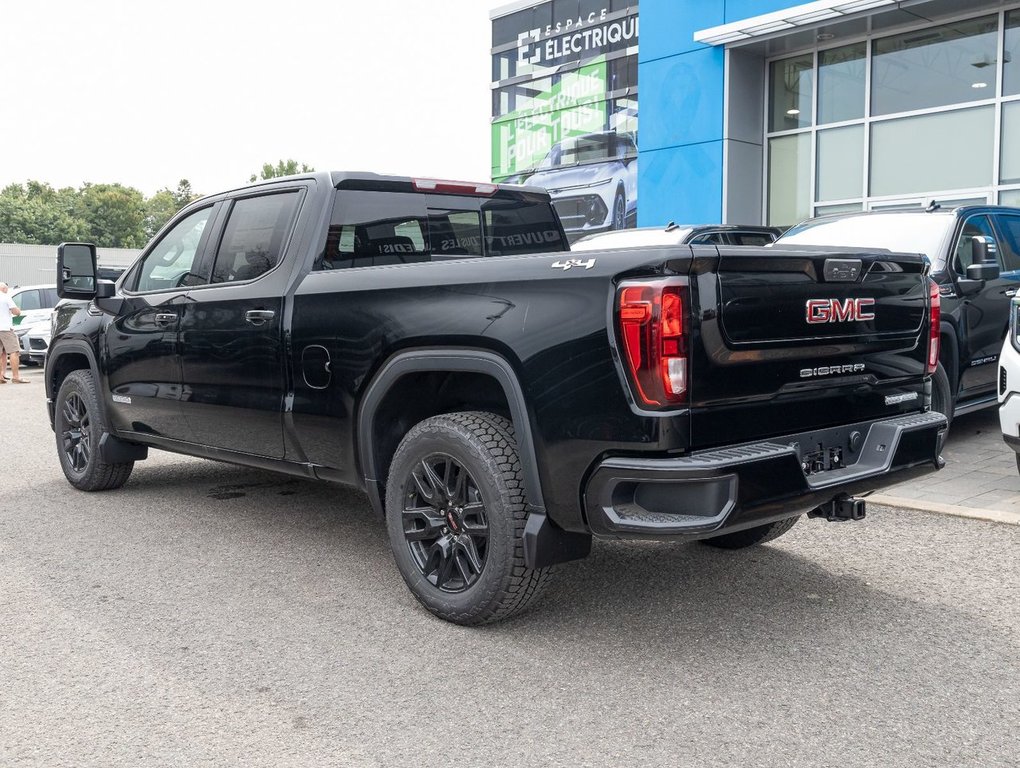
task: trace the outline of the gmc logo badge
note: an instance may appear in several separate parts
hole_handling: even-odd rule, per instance
[[[841,299],[811,299],[806,302],[806,322],[812,324],[874,320],[875,314],[866,308],[874,306],[875,300],[871,298]]]

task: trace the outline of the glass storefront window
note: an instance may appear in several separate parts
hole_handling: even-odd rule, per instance
[[[810,126],[812,119],[811,111],[814,73],[814,54],[806,54],[801,56],[773,62],[770,68],[770,112],[769,131],[779,131],[795,129]]]
[[[1001,137],[1000,182],[1005,183],[1020,183],[1020,100],[1003,104],[1002,109],[1002,128]]]
[[[1020,94],[1020,9],[1006,14],[1005,19],[1004,69],[1003,82],[1003,95],[1015,95]]]
[[[1020,207],[1020,189],[1009,189],[1007,190],[1001,190],[999,194],[999,204],[1009,206]]]
[[[866,57],[867,44],[862,42],[856,44],[819,52],[818,81],[818,108],[817,123],[822,124],[864,118],[865,94]]]
[[[811,133],[802,133],[770,139],[768,149],[769,169],[768,224],[775,226],[790,226],[810,216],[811,205],[810,194],[810,171]]]
[[[981,187],[991,184],[993,173],[994,106],[981,107],[916,116],[873,123],[871,129],[870,194],[876,196],[901,195],[931,191]]]
[[[997,38],[998,20],[995,15],[942,26],[918,30],[873,41],[871,97],[872,115],[881,115],[942,106],[995,97],[997,82]]]
[[[863,207],[862,203],[841,203],[843,204],[821,205],[815,207],[815,216],[856,212],[862,211]]]
[[[817,201],[837,200],[861,197],[863,186],[864,142],[864,125],[853,125],[821,131],[817,133],[816,177],[816,197]]]

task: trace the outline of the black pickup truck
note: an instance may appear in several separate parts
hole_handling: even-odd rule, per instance
[[[552,565],[587,555],[594,536],[702,541],[737,549],[775,539],[805,513],[838,521],[864,515],[863,493],[937,469],[945,417],[930,410],[930,378],[937,356],[938,296],[921,255],[686,244],[572,253],[546,193],[536,189],[342,173],[317,173],[267,182],[196,201],[170,221],[116,285],[96,278],[93,246],[68,242],[58,249],[58,290],[68,299],[57,310],[45,377],[59,460],[70,484],[86,492],[120,487],[151,447],[365,488],[370,505],[385,521],[398,568],[417,600],[443,619],[468,624],[497,620],[521,610],[542,589]]]

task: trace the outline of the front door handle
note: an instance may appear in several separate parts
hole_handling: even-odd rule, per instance
[[[1010,290],[1006,290],[1004,295],[1008,298],[1012,298],[1012,297],[1016,296],[1018,289],[1008,289]]]
[[[245,321],[256,326],[260,326],[271,320],[275,317],[275,311],[271,310],[250,310],[245,313]]]
[[[174,313],[156,313],[154,319],[156,325],[165,326],[172,324],[177,321],[178,315]]]

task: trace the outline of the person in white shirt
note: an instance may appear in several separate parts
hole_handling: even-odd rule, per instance
[[[7,359],[10,358],[12,376],[10,380],[14,383],[28,383],[28,380],[21,378],[19,369],[20,357],[20,350],[18,340],[13,328],[13,317],[21,314],[21,310],[8,295],[8,287],[6,283],[0,282],[0,384],[6,384],[8,380],[6,376]]]

